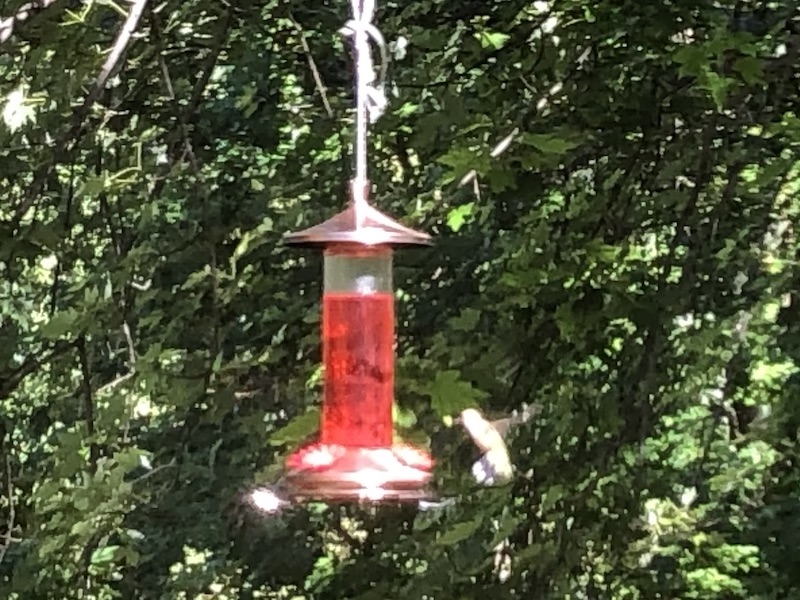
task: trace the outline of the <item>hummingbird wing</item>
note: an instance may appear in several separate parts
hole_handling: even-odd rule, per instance
[[[523,404],[520,410],[514,412],[511,416],[493,421],[491,421],[491,425],[505,438],[511,429],[523,424],[541,412],[542,408],[540,405],[533,405]]]
[[[492,421],[491,422],[492,425],[503,438],[507,437],[508,433],[514,424],[512,417],[509,417]]]

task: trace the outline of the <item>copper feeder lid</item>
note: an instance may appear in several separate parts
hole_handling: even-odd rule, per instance
[[[429,246],[433,243],[430,235],[408,228],[382,213],[367,203],[369,182],[360,185],[354,180],[351,184],[351,201],[348,207],[343,211],[320,224],[298,232],[284,234],[284,242],[288,245],[303,247],[318,248],[337,243],[350,243],[362,245],[384,245]]]

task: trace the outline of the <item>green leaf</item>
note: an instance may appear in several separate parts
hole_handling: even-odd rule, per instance
[[[761,82],[763,79],[763,62],[758,58],[751,56],[745,56],[736,60],[733,65],[733,70],[740,74],[745,82],[749,85]]]
[[[586,244],[587,255],[601,262],[611,263],[617,260],[621,250],[619,247],[603,243],[599,240],[592,240]]]
[[[128,472],[140,466],[142,461],[143,451],[137,448],[126,448],[115,453],[114,452],[113,458],[124,472]]]
[[[451,546],[469,538],[481,527],[483,520],[483,516],[479,516],[469,521],[459,523],[447,531],[436,539],[436,544],[444,546]]]
[[[481,315],[481,311],[471,308],[464,308],[457,317],[451,319],[450,324],[453,329],[457,331],[463,331],[465,332],[474,331],[478,325]]]
[[[791,361],[785,361],[781,362],[757,362],[754,367],[751,377],[752,381],[762,383],[766,385],[779,385],[791,375],[798,371],[797,366]]]
[[[713,101],[718,111],[723,111],[728,91],[733,80],[722,76],[708,69],[705,75],[705,81],[702,87],[709,91]]]
[[[396,115],[400,117],[407,117],[420,111],[420,107],[419,104],[408,102],[406,102],[398,108],[395,112]]]
[[[70,529],[70,534],[74,536],[89,537],[96,531],[96,527],[94,525],[91,521],[78,521],[74,523]],[[87,509],[83,509],[82,512],[86,510]]]
[[[84,512],[88,510],[90,504],[88,499],[85,495],[81,494],[76,496],[73,500],[73,504],[76,509],[80,512]]]
[[[475,407],[481,399],[486,397],[485,393],[473,387],[471,383],[461,380],[459,371],[447,370],[438,373],[428,392],[432,400],[432,408],[441,417],[457,414],[467,408]]]
[[[499,543],[510,536],[525,519],[521,517],[515,517],[507,514],[500,522],[499,526],[493,537],[491,542],[488,547],[493,548]]]
[[[90,560],[91,564],[101,564],[111,562],[115,557],[117,552],[120,547],[117,545],[109,545],[111,546],[106,546],[96,549],[92,554]]]
[[[80,316],[78,312],[71,308],[56,313],[47,323],[42,326],[40,332],[43,337],[53,340],[58,339],[67,334],[72,332],[74,327]]]
[[[562,155],[579,146],[578,142],[568,140],[558,136],[549,134],[537,134],[525,133],[520,136],[520,142],[526,145],[531,146],[543,153],[548,154]]]
[[[419,511],[414,520],[413,529],[415,532],[419,532],[428,530],[439,524],[445,511],[433,510]]]
[[[52,224],[44,223],[35,223],[31,229],[29,235],[32,242],[39,244],[49,249],[53,250],[58,248],[62,241],[62,234],[60,234]]]
[[[294,445],[302,441],[318,431],[319,427],[320,416],[319,409],[312,408],[303,414],[296,417],[285,426],[268,435],[268,443],[273,446],[290,445]]]
[[[99,195],[106,189],[107,183],[106,177],[102,176],[95,176],[97,177],[92,177],[86,180],[81,187],[78,193],[81,196],[88,196],[90,197]]]
[[[252,231],[245,231],[242,237],[235,248],[231,258],[231,262],[234,263],[248,251],[250,244],[253,239],[254,235]]]
[[[703,72],[704,68],[708,63],[708,58],[705,50],[696,46],[691,46],[687,45],[682,47],[673,54],[673,60],[680,65],[679,73],[682,77],[687,75],[698,76]]]
[[[460,206],[450,211],[447,218],[447,223],[451,230],[455,232],[459,231],[466,221],[469,216],[471,216],[474,208],[474,203],[472,202]]]
[[[510,38],[508,34],[492,31],[484,30],[484,31],[476,33],[474,35],[483,48],[490,48],[496,50],[502,48]]]
[[[399,406],[395,403],[393,406],[393,421],[396,427],[400,429],[409,429],[415,426],[417,422],[417,416],[413,411]]]
[[[473,151],[462,147],[454,147],[448,152],[437,159],[437,162],[452,167],[455,171],[468,169],[475,159],[477,154]]]

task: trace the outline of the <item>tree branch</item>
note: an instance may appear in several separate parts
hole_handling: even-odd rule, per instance
[[[119,69],[121,59],[128,46],[132,36],[136,29],[147,4],[147,0],[133,0],[128,15],[118,33],[111,51],[105,61],[95,81],[93,88],[73,116],[71,127],[56,145],[52,159],[45,162],[35,173],[32,184],[28,189],[24,198],[16,210],[13,224],[15,230],[18,226],[20,221],[43,191],[46,181],[58,162],[71,153],[86,130],[86,119],[92,107],[103,91],[108,81]]]
[[[305,38],[305,34],[303,28],[290,11],[288,14],[289,19],[297,31],[302,48],[305,55],[318,91],[327,114],[333,120],[334,114],[327,96],[326,87],[312,54],[309,44]]]
[[[86,422],[87,435],[90,439],[89,456],[89,472],[93,474],[96,472],[99,455],[99,450],[93,438],[95,431],[95,412],[94,397],[91,382],[91,375],[85,337],[81,336],[76,343],[79,359],[82,378],[82,382],[81,386],[83,395],[84,415]]]
[[[524,113],[523,119],[517,119],[518,123],[505,137],[496,144],[490,152],[490,157],[495,160],[508,149],[522,131],[522,123],[528,120],[530,114],[537,114],[546,108],[554,97],[562,91],[566,83],[571,81],[577,75],[594,47],[590,45],[582,50],[573,63],[573,68],[565,74],[563,78],[540,97],[533,107]],[[473,169],[463,176],[459,182],[459,187],[475,182],[478,176],[477,170]],[[477,182],[474,186],[474,190],[479,193]]]
[[[11,464],[10,455],[4,451],[4,460],[5,490],[7,495],[9,507],[9,512],[6,524],[6,531],[3,542],[0,546],[0,563],[1,565],[5,556],[12,543],[15,541],[13,537],[13,530],[16,524],[16,516],[14,502],[14,489],[11,477]]]
[[[221,52],[224,47],[228,32],[233,20],[232,14],[228,11],[224,16],[218,33],[215,37],[209,53],[200,68],[200,75],[195,82],[189,102],[183,111],[183,122],[188,126],[192,120],[192,116],[197,109],[208,84]],[[175,142],[169,142],[167,152],[168,162],[166,170],[168,174],[186,155],[185,151],[182,155],[178,154]],[[169,176],[165,175],[157,177],[149,198],[158,198]],[[180,137],[180,144],[185,146],[184,137]]]
[[[0,20],[0,44],[4,43],[10,39],[17,25],[27,20],[36,14],[54,4],[57,0],[34,0],[27,4],[23,5],[13,16]]]
[[[184,144],[184,151],[189,160],[193,172],[195,176],[199,175],[200,167],[190,138],[185,115],[180,109],[172,80],[168,66],[164,57],[164,46],[162,36],[162,27],[157,15],[154,11],[150,11],[150,21],[154,39],[157,50],[158,60],[167,94],[173,108],[174,115],[178,124],[179,132]]]
[[[200,165],[193,147],[185,115],[180,109],[168,66],[164,57],[160,23],[156,14],[151,11],[151,25],[158,51],[158,59],[167,93],[173,108],[184,147],[185,154],[189,159],[191,170],[194,176],[194,188],[199,197],[204,197],[207,201],[207,195],[200,186]],[[220,351],[220,328],[218,315],[219,283],[216,247],[214,240],[210,240],[210,254],[212,305],[211,312],[213,319],[212,361]],[[194,90],[190,104],[195,100],[199,102],[201,95],[196,95]],[[221,51],[224,36],[220,36],[217,51]],[[227,24],[231,21],[230,12],[223,30],[227,31]],[[205,387],[209,385],[211,372],[209,371]],[[213,55],[215,63],[218,52]],[[212,67],[205,72],[210,74]]]
[[[229,29],[233,22],[233,16],[230,10],[226,12],[221,25],[219,35],[216,36],[210,48],[210,52],[201,68],[201,74],[195,83],[190,100],[186,108],[185,115],[191,116],[198,107],[212,75],[218,59],[227,39]]]
[[[43,364],[68,350],[72,346],[63,342],[57,342],[50,352],[48,356],[42,356],[43,353],[36,355],[31,355],[26,358],[21,365],[9,374],[0,375],[0,399],[4,399],[14,392],[26,377],[34,372]]]

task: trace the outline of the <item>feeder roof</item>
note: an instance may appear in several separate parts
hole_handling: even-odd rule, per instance
[[[409,246],[432,246],[431,236],[404,226],[366,203],[357,204],[352,203],[345,210],[320,224],[298,232],[287,233],[284,237],[285,244],[302,247],[323,247],[338,243],[350,243],[369,246],[376,245]]]

